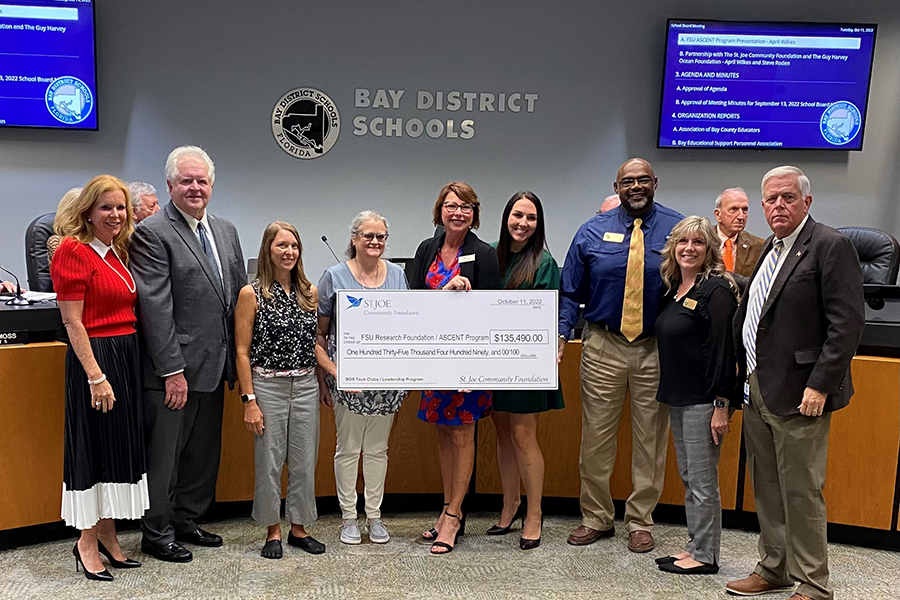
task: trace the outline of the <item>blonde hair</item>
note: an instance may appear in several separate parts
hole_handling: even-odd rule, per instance
[[[61,200],[59,209],[54,220],[54,230],[61,238],[70,237],[82,243],[89,244],[95,237],[94,225],[89,220],[89,214],[94,206],[105,193],[119,191],[123,194],[126,207],[125,214],[125,222],[116,236],[112,239],[112,245],[116,253],[124,263],[128,261],[128,248],[130,237],[133,231],[133,217],[130,205],[130,195],[127,185],[119,179],[111,175],[104,174],[92,178],[75,198],[67,202],[65,197]]]
[[[268,301],[274,297],[270,289],[275,280],[275,267],[271,258],[271,246],[279,231],[285,230],[291,233],[296,239],[298,246],[298,259],[290,274],[291,286],[296,288],[298,292],[297,298],[298,304],[304,311],[315,311],[317,306],[315,297],[312,291],[312,285],[305,275],[302,260],[303,246],[297,229],[289,223],[281,221],[276,221],[269,224],[264,231],[259,252],[257,266],[257,276],[262,294]]]
[[[734,292],[738,289],[733,278],[726,270],[720,247],[720,241],[715,229],[707,218],[699,216],[687,216],[673,228],[662,252],[663,259],[660,268],[662,281],[666,286],[667,292],[677,287],[681,282],[681,270],[676,259],[676,247],[678,242],[688,238],[691,234],[699,233],[707,248],[703,264],[697,277],[697,282],[707,281],[711,277],[725,277]]]
[[[66,207],[76,200],[82,191],[82,187],[75,187],[67,191],[59,201],[55,217],[54,218],[53,227],[54,233],[58,236],[63,237],[67,234],[61,230],[61,221],[60,216]]]

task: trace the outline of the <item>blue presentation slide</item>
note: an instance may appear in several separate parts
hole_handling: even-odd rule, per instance
[[[91,0],[45,0],[41,1],[22,1],[0,5],[0,126],[97,129],[96,82],[93,4]]]
[[[701,21],[669,19],[668,23],[666,59],[662,95],[658,146],[674,148],[734,148],[767,149],[773,148],[861,150],[877,26],[815,23],[769,23]]]

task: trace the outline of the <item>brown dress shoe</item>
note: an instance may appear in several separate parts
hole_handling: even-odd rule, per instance
[[[813,600],[809,597],[798,593],[794,593],[788,600]]]
[[[653,549],[655,545],[652,535],[649,531],[640,530],[636,530],[629,533],[629,540],[628,547],[630,551],[638,553],[644,553]]]
[[[601,531],[590,528],[584,525],[580,525],[570,533],[567,539],[568,544],[579,546],[588,545],[593,543],[602,538],[611,537],[614,535],[614,527]]]
[[[726,592],[734,595],[745,596],[754,596],[791,590],[793,585],[782,586],[771,583],[761,576],[754,572],[750,574],[747,578],[730,582],[725,587]]]

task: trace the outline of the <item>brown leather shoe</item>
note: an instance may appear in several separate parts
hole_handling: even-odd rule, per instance
[[[788,591],[792,589],[793,585],[784,586],[771,583],[761,576],[754,572],[750,574],[747,578],[730,582],[725,586],[725,590],[730,594],[742,596],[753,596]],[[796,593],[795,596],[800,596]]]
[[[654,548],[655,544],[652,535],[649,531],[640,530],[636,530],[629,533],[629,540],[628,547],[631,552],[642,553],[648,552]]]
[[[798,593],[794,593],[788,600],[813,600],[809,597]]]
[[[613,536],[615,532],[614,527],[601,531],[590,528],[584,525],[580,525],[570,533],[567,539],[568,544],[573,545],[580,546],[592,544],[599,539]]]

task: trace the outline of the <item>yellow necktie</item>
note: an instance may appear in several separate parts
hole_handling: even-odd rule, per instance
[[[639,218],[634,220],[634,224],[630,242],[625,282],[625,288],[622,312],[621,332],[629,342],[634,341],[643,332],[643,290],[644,268],[644,238],[641,230],[642,220]]]

